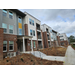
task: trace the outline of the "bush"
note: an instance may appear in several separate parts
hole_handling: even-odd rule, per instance
[[[9,60],[5,60],[8,62],[9,62]]]
[[[22,57],[21,60],[22,61],[24,61]]]
[[[72,44],[72,47],[75,48],[75,45]]]

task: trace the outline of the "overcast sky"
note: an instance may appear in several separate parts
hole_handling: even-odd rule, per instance
[[[75,10],[73,9],[19,9],[23,12],[26,11],[27,12],[41,21],[41,24],[45,24],[44,23],[51,27],[53,29],[60,33],[65,33],[68,35],[66,36],[74,35],[75,37]]]

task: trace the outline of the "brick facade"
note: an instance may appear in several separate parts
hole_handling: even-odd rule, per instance
[[[44,48],[48,48],[49,47],[48,44],[47,32],[43,32],[44,41],[43,39],[44,43]]]
[[[25,31],[25,35],[28,36],[28,25],[26,23],[24,26]]]
[[[3,30],[4,29],[0,28],[0,60],[3,60]]]
[[[44,49],[44,39],[42,30],[41,29],[42,39],[42,43]]]
[[[16,52],[17,50],[17,35],[5,34],[3,34],[3,38],[4,36],[3,41],[7,41],[7,50],[8,51],[6,52],[3,52],[3,53],[4,58],[7,54],[7,53],[8,52]],[[14,50],[13,51],[9,51],[9,41],[14,41]]]
[[[69,45],[68,41],[60,41],[60,45],[63,46],[68,46]]]
[[[60,46],[61,45],[60,42],[60,38],[61,37],[57,36],[58,45]]]

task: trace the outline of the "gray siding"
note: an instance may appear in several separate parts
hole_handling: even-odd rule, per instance
[[[9,11],[11,10],[7,10],[7,16],[5,16],[7,17],[3,16],[2,11],[2,9],[0,9],[0,29],[2,27],[2,23],[8,24],[7,25],[7,34],[9,34],[9,25],[13,25],[14,29],[13,33],[14,32],[13,34],[18,35],[19,35],[18,26],[18,19],[19,15],[18,15],[14,12],[12,11],[10,12],[13,12],[13,19],[10,19],[9,16]],[[24,35],[24,20],[23,19],[25,18],[22,18],[22,35]],[[20,16],[20,17],[21,17],[22,16]]]
[[[0,29],[2,26],[2,10],[0,8]]]

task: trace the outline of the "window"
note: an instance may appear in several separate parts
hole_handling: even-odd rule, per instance
[[[12,19],[13,19],[13,13],[9,11],[9,18]]]
[[[12,33],[13,35],[13,26],[11,25],[9,25],[9,33]]]
[[[11,52],[14,48],[14,42],[13,41],[9,41],[9,49]]]
[[[7,16],[7,10],[5,9],[3,9],[3,16]]]
[[[60,41],[64,41],[64,39],[60,39]]]
[[[32,30],[30,30],[30,35],[32,35]]]
[[[22,23],[21,17],[19,17],[18,20],[19,23]]]
[[[6,33],[7,33],[7,24],[3,23],[2,24],[2,28],[4,28],[3,32]]]
[[[58,37],[62,37],[64,36],[60,36]]]
[[[33,43],[34,45],[34,49],[35,47],[35,41]]]
[[[33,25],[34,27],[34,20],[30,19],[29,20],[29,24]]]
[[[29,24],[31,24],[31,19],[29,19]]]
[[[52,30],[49,31],[52,33]]]
[[[33,36],[35,36],[35,31],[33,29]]]
[[[3,52],[6,52],[7,50],[7,41],[3,41]]]
[[[32,19],[32,24],[34,27],[34,21]]]
[[[19,28],[19,35],[22,35],[22,29]]]

